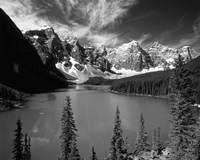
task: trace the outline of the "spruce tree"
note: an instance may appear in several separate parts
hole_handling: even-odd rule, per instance
[[[72,143],[71,150],[70,160],[80,160],[80,156],[79,151],[77,147],[77,143],[75,138]]]
[[[21,123],[20,119],[18,119],[16,125],[17,123],[17,127],[14,132],[15,132],[15,137],[13,141],[14,147],[13,146],[13,151],[12,151],[14,155],[13,159],[16,160],[22,160],[23,158],[23,142],[22,138],[23,140],[22,127],[22,121]]]
[[[176,68],[173,72],[170,78],[170,90],[169,99],[171,106],[171,126],[169,136],[170,140],[171,156],[170,155],[171,160],[190,160],[194,159],[194,152],[192,148],[194,148],[193,138],[194,138],[195,129],[196,121],[192,113],[192,105],[193,105],[195,101],[194,96],[195,91],[193,87],[193,82],[192,73],[188,70],[186,70],[183,66],[184,62],[182,57],[179,54],[179,57],[175,60],[176,64]]]
[[[196,130],[195,131],[194,144],[194,148],[193,148],[195,155],[195,160],[200,160],[200,118],[198,118],[197,121]]]
[[[74,119],[72,110],[71,105],[71,100],[69,96],[67,96],[66,99],[66,103],[63,109],[63,111],[61,121],[62,122],[61,129],[61,137],[60,135],[61,143],[61,155],[60,159],[63,160],[68,160],[76,158],[76,160],[80,159],[80,156],[77,147],[77,142],[76,137],[77,139],[77,133],[76,135],[77,130],[75,125],[75,121]]]
[[[95,150],[94,151],[94,146],[92,146],[92,155],[90,159],[91,160],[97,160],[97,156]]]
[[[155,128],[153,129],[152,138],[152,150],[157,151],[158,147],[157,144],[157,137],[158,139],[157,133],[157,129]]]
[[[147,132],[145,128],[145,122],[143,117],[143,113],[141,113],[139,124],[139,130],[138,130],[136,139],[135,148],[134,155],[138,156],[140,153],[150,151],[150,146],[148,142],[148,137]]]
[[[29,160],[29,153],[28,140],[27,134],[26,132],[24,139],[24,143],[23,156],[23,160]]]
[[[129,146],[128,142],[128,138],[127,137],[124,139],[123,152],[125,154],[129,153],[128,152],[128,146]]]
[[[23,160],[31,160],[31,148],[30,141],[30,137],[27,136],[27,134],[26,132],[24,139],[24,143],[23,156]]]
[[[31,139],[32,138],[28,137],[28,160],[31,160]]]
[[[123,151],[123,147],[124,143],[122,135],[122,129],[121,125],[120,112],[118,107],[117,105],[115,116],[114,126],[111,142],[110,155],[110,159],[113,160],[121,159],[121,158]]]
[[[159,155],[162,154],[163,147],[161,143],[161,129],[162,128],[158,127],[157,132],[157,150]]]

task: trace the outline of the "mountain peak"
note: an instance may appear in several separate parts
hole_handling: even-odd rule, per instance
[[[44,26],[39,26],[41,27],[37,30],[44,30],[51,29],[52,31],[53,28],[47,25],[42,25]]]

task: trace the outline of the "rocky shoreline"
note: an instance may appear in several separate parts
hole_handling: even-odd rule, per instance
[[[18,109],[22,109],[26,108],[23,104],[23,102],[21,101],[10,101],[8,102],[12,105],[10,106],[5,106],[2,101],[2,99],[0,99],[0,112],[2,112]]]

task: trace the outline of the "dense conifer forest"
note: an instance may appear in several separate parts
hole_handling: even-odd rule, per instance
[[[110,90],[118,93],[127,94],[139,94],[157,96],[167,96],[169,92],[169,79],[171,74],[173,70],[170,70],[166,71],[161,71],[139,75],[134,76],[121,79],[117,80],[115,80],[111,83]],[[195,93],[196,103],[200,103],[200,56],[192,61],[183,66],[185,68],[191,71],[193,76],[193,86],[197,89]]]
[[[27,96],[27,94],[21,92],[13,89],[4,85],[0,84],[0,111],[2,111],[16,108],[18,107],[19,109],[20,105],[20,101],[21,102],[23,101],[25,96]]]

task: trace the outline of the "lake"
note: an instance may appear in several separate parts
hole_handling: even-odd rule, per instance
[[[134,144],[138,127],[138,123],[141,112],[143,112],[145,121],[146,128],[149,133],[149,142],[151,142],[152,132],[153,128],[161,127],[161,136],[163,145],[167,141],[168,137],[170,115],[169,114],[170,107],[167,99],[147,97],[145,96],[128,96],[111,93],[106,91],[107,87],[105,86],[98,87],[94,86],[76,86],[75,88],[58,90],[50,93],[47,93],[31,95],[24,104],[28,108],[20,110],[16,110],[0,113],[0,160],[12,160],[12,146],[14,135],[14,130],[16,127],[16,122],[19,116],[23,124],[23,132],[26,132],[31,138],[31,142],[32,160],[57,160],[60,154],[60,148],[61,118],[65,96],[70,96],[72,101],[72,108],[74,115],[79,137],[77,138],[78,142],[78,146],[81,156],[87,158],[91,156],[91,147],[94,146],[99,159],[108,155],[114,122],[114,119],[116,106],[119,106],[122,123],[123,133],[124,137],[128,137],[129,147],[130,152],[134,149]]]

